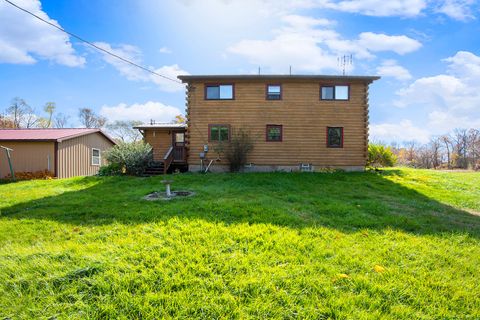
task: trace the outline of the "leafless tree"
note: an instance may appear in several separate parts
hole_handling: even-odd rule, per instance
[[[452,140],[449,134],[448,134],[440,136],[440,139],[443,144],[445,148],[447,159],[447,166],[450,170],[451,166],[451,153],[453,149],[452,142]]]
[[[457,155],[456,166],[464,169],[468,168],[468,160],[467,156],[468,150],[468,133],[467,129],[455,129],[453,135],[454,149]]]
[[[143,123],[140,121],[116,121],[106,125],[108,132],[117,140],[124,142],[136,142],[140,140],[142,136],[139,130],[132,128]]]
[[[106,118],[96,114],[92,109],[88,108],[80,108],[79,110],[79,114],[80,122],[87,128],[100,128],[104,126],[107,120]]]
[[[433,168],[436,169],[439,167],[442,161],[442,156],[441,151],[442,143],[441,138],[437,137],[433,137],[430,141],[429,146],[432,163]]]
[[[470,129],[468,132],[468,148],[469,158],[471,165],[472,168],[476,168],[478,164],[477,165],[478,160],[480,157],[480,130],[476,129]]]
[[[15,128],[21,128],[24,121],[25,116],[30,108],[30,107],[26,102],[26,101],[18,97],[17,97],[12,100],[11,104],[7,109],[6,111],[9,116],[13,122],[14,129]]]
[[[55,115],[54,120],[54,126],[57,128],[64,128],[67,124],[69,118],[70,117],[62,113],[59,113]]]

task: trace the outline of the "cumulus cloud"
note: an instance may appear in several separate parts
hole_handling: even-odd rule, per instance
[[[275,72],[287,71],[289,65],[293,65],[296,71],[318,72],[326,70],[338,70],[337,56],[341,54],[355,53],[355,57],[359,59],[371,59],[375,57],[374,52],[389,51],[402,55],[417,50],[421,47],[421,43],[404,35],[390,35],[367,32],[360,33],[357,39],[345,39],[332,28],[336,22],[324,19],[317,19],[305,16],[289,15],[282,18],[285,24],[282,28],[275,30],[273,39],[267,40],[242,40],[227,48],[227,52],[245,57],[250,63],[266,67]]]
[[[180,91],[184,89],[183,85],[171,80],[177,80],[177,75],[188,75],[189,73],[181,68],[176,64],[168,66],[163,66],[159,68],[150,68],[156,73],[166,77],[163,77],[150,73],[124,61],[105,53],[102,53],[103,59],[106,63],[110,64],[129,80],[155,83],[160,90],[170,92]],[[142,53],[139,48],[131,45],[123,44],[116,46],[103,42],[97,42],[94,44],[101,48],[139,65],[142,65]]]
[[[383,0],[365,0],[359,1],[355,0],[333,1],[318,0],[317,5],[327,8],[345,12],[356,13],[372,16],[394,16],[411,17],[419,15],[423,9],[425,9],[427,4],[425,0],[391,0],[387,1]]]
[[[398,65],[396,61],[394,60],[384,60],[380,66],[378,66],[376,70],[378,75],[386,77],[392,77],[398,80],[403,81],[410,80],[412,77],[408,69],[407,69],[402,66]]]
[[[144,123],[149,123],[151,119],[159,122],[169,122],[174,120],[175,116],[182,113],[178,108],[157,102],[149,101],[143,104],[137,103],[130,105],[123,103],[121,103],[115,106],[109,106],[105,105],[101,107],[100,114],[105,117],[110,121],[127,121],[131,120],[140,121]]]
[[[400,142],[409,141],[418,141],[424,143],[428,141],[431,133],[427,130],[416,126],[409,120],[404,119],[398,123],[392,123],[374,124],[370,126],[370,140],[375,141],[391,142],[394,141]]]
[[[23,64],[33,64],[40,60],[48,60],[58,64],[73,67],[82,67],[85,63],[85,59],[77,55],[74,50],[68,36],[62,32],[21,11],[2,0],[0,3],[0,63]],[[59,23],[51,18],[42,10],[40,1],[36,0],[17,0],[15,3],[55,25],[60,27]]]
[[[475,17],[472,11],[472,7],[475,3],[475,0],[446,0],[442,2],[437,6],[436,12],[442,13],[454,19],[464,21],[476,18]]]
[[[480,57],[470,52],[460,51],[453,56],[442,60],[448,64],[445,73],[418,79],[397,92],[399,99],[395,102],[396,106],[410,109],[415,118],[406,119],[398,124],[393,123],[375,124],[371,126],[372,135],[378,139],[387,140],[397,137],[396,141],[415,140],[424,142],[426,136],[435,135],[449,132],[456,128],[480,128],[480,79]],[[398,135],[402,130],[404,134]]]

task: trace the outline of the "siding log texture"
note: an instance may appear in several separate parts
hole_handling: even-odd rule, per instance
[[[203,145],[208,144],[210,149],[208,158],[213,159],[217,157],[214,149],[217,143],[208,141],[208,124],[230,124],[233,130],[242,128],[248,130],[254,139],[254,148],[247,161],[255,165],[279,167],[289,166],[297,167],[302,163],[308,163],[318,168],[329,167],[360,168],[365,166],[367,157],[368,139],[368,85],[371,81],[353,79],[348,82],[328,79],[324,81],[293,79],[282,79],[274,82],[282,84],[282,100],[265,100],[265,87],[273,80],[232,79],[227,81],[222,79],[221,83],[234,83],[235,100],[204,100],[204,80],[188,80],[187,93],[187,130],[186,137],[190,166],[195,167],[200,163],[199,153],[203,151]],[[346,85],[350,85],[350,96],[348,101],[330,100],[320,100],[320,85]],[[344,127],[344,148],[326,148],[326,127]],[[283,125],[283,142],[267,142],[265,138],[266,124]],[[221,159],[220,165],[227,165],[226,159]]]
[[[32,172],[48,170],[53,173],[54,171],[55,153],[54,142],[37,142],[1,141],[0,145],[10,148],[14,150],[11,154],[11,156],[14,172]],[[0,178],[4,178],[10,174],[10,171],[5,150],[0,148]]]
[[[156,161],[162,161],[166,152],[172,144],[172,136],[171,130],[167,129],[159,129],[144,129],[144,141],[152,146],[153,152],[153,159]]]
[[[100,166],[96,165],[92,165],[91,161],[92,153],[92,148],[99,149],[101,154],[101,165],[107,164],[102,153],[112,147],[113,143],[100,133],[93,133],[87,135],[81,136],[63,141],[58,143],[57,176],[59,178],[66,178],[76,176],[85,176],[97,174]]]

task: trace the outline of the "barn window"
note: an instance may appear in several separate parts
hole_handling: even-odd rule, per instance
[[[343,133],[343,127],[327,127],[327,147],[332,148],[343,148],[343,138],[344,140]]]
[[[274,85],[270,84],[268,85],[267,86],[266,99],[269,100],[281,100],[282,98],[282,89],[281,85]]]
[[[222,84],[220,85],[206,85],[205,88],[205,99],[208,100],[233,100],[234,98],[234,88],[233,84]]]
[[[321,89],[321,100],[349,100],[349,86],[347,85],[337,85],[335,86],[322,86]]]
[[[283,126],[281,125],[267,125],[266,128],[266,141],[269,142],[281,142],[283,139]]]
[[[101,154],[99,149],[93,148],[92,149],[91,164],[97,166],[99,166],[101,163]]]
[[[229,126],[227,125],[209,125],[209,141],[217,141],[219,142],[224,141],[228,141],[229,139]]]

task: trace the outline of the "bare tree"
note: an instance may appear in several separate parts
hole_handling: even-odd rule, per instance
[[[452,140],[449,134],[440,137],[441,142],[442,142],[445,147],[447,158],[447,166],[450,170],[451,166],[451,153],[453,148],[452,144]]]
[[[117,140],[124,142],[136,142],[140,140],[142,136],[139,130],[132,128],[143,123],[140,121],[118,121],[118,120],[110,124],[107,124],[106,127],[110,134]]]
[[[480,130],[476,129],[470,129],[468,132],[468,150],[471,167],[475,169],[477,166],[477,162],[480,157]]]
[[[59,128],[64,128],[67,124],[69,118],[70,117],[62,113],[59,113],[55,115],[54,120],[54,127]]]
[[[456,166],[460,168],[464,168],[464,169],[468,168],[468,160],[467,156],[468,150],[468,133],[466,129],[455,129],[453,134],[454,148],[454,149],[457,154]]]
[[[26,101],[18,97],[17,97],[12,100],[10,107],[8,107],[6,111],[7,113],[10,117],[13,122],[13,127],[16,128],[21,128],[23,122],[26,114],[27,113],[29,108],[30,108],[26,102]]]
[[[80,122],[87,128],[100,128],[104,126],[107,120],[106,118],[96,114],[95,113],[92,109],[88,108],[80,108],[79,110],[79,114]]]
[[[429,147],[432,160],[432,165],[434,169],[437,169],[440,165],[442,161],[441,158],[441,149],[442,145],[441,138],[437,137],[434,137],[430,139]]]

